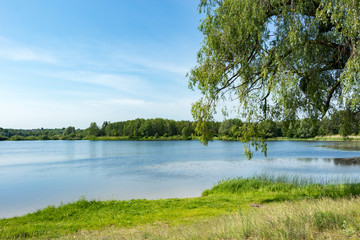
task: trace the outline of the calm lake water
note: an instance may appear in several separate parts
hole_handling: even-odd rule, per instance
[[[202,191],[213,186],[221,179],[239,176],[249,176],[266,173],[272,175],[282,174],[302,176],[310,176],[316,179],[346,178],[359,179],[360,165],[352,164],[343,164],[333,158],[354,157],[360,156],[360,152],[354,151],[346,151],[324,147],[330,142],[300,142],[278,141],[268,143],[268,157],[266,158],[260,153],[256,153],[253,160],[246,160],[243,154],[242,144],[238,142],[230,142],[216,141],[212,142],[206,147],[197,141],[163,141],[159,142],[139,141],[4,141],[0,143],[0,218],[18,216],[51,205],[56,205],[77,200],[83,196],[87,199],[105,200],[112,199],[127,200],[137,198],[157,199],[155,198],[191,197],[200,196]]]

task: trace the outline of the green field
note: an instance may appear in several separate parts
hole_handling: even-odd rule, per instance
[[[143,239],[147,236],[154,239],[198,239],[201,235],[204,239],[247,238],[268,238],[277,239],[282,233],[284,239],[289,239],[283,229],[274,229],[269,225],[266,234],[259,230],[262,224],[271,224],[258,212],[274,211],[277,217],[273,219],[276,226],[280,226],[277,222],[287,221],[293,223],[293,232],[301,231],[305,234],[312,229],[320,234],[332,234],[331,231],[348,231],[345,235],[358,236],[360,225],[359,211],[351,210],[359,207],[360,184],[347,181],[343,183],[325,181],[321,184],[316,184],[310,180],[299,178],[259,176],[246,179],[238,178],[221,181],[211,189],[204,191],[202,196],[196,198],[174,199],[118,201],[88,201],[83,199],[56,207],[50,206],[40,211],[23,216],[0,220],[0,239],[44,239],[53,238],[76,239],[80,238],[107,239]],[[294,229],[302,226],[300,221],[305,221],[305,213],[299,211],[297,205],[315,212],[306,217],[311,218],[315,225],[308,226],[304,229]],[[347,205],[341,210],[329,208],[329,203],[340,206]],[[217,238],[215,234],[222,234]]]

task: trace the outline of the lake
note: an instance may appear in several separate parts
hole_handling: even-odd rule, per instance
[[[190,197],[200,196],[203,190],[211,187],[221,179],[242,176],[246,177],[264,173],[272,175],[284,174],[311,177],[315,179],[332,179],[336,178],[359,179],[360,165],[351,163],[345,164],[335,158],[354,157],[360,156],[360,152],[324,147],[333,143],[327,142],[278,141],[268,142],[268,157],[264,157],[261,153],[256,153],[253,160],[247,160],[243,155],[243,148],[240,142],[213,141],[207,147],[196,141],[2,141],[0,145],[0,218],[22,215],[50,205],[56,205],[77,200],[83,197],[87,199],[106,200],[113,199],[126,200],[138,198],[157,199],[157,198]]]

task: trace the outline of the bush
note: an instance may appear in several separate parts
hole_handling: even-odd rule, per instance
[[[0,136],[0,141],[3,141],[8,140],[8,137],[2,136]]]
[[[10,140],[14,141],[25,140],[25,137],[18,135],[14,135],[12,136],[11,136]]]

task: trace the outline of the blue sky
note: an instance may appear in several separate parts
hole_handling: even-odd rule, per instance
[[[177,120],[191,120],[191,103],[200,98],[200,94],[188,89],[188,79],[184,76],[196,63],[196,55],[201,45],[202,35],[197,29],[201,18],[197,10],[198,1],[192,0],[90,0],[13,0],[0,2],[0,128],[60,128],[70,126],[78,128],[86,128],[94,121],[100,124],[104,121],[114,122],[138,118],[152,118],[159,117]]]

